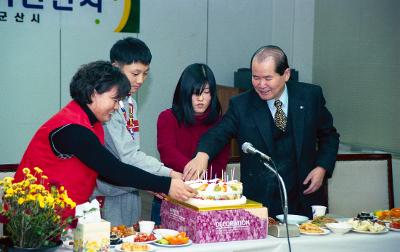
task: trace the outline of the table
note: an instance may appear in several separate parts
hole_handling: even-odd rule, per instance
[[[338,252],[336,251],[344,252],[365,251],[363,252],[382,251],[386,252],[393,251],[400,251],[400,232],[393,232],[391,231],[384,234],[361,234],[352,232],[342,235],[330,234],[322,236],[309,236],[303,235],[291,238],[291,247],[293,252]],[[253,252],[285,252],[289,251],[287,240],[286,238],[277,238],[269,236],[265,239],[241,241],[226,242],[202,244],[194,244],[186,247],[172,248],[157,247],[157,252],[169,252],[173,251],[182,252]]]
[[[322,236],[311,236],[303,235],[291,238],[291,246],[293,252],[352,252],[356,251],[371,252],[381,251],[384,252],[399,251],[400,245],[400,232],[395,232],[391,231],[384,234],[361,234],[352,232],[342,235],[330,234]],[[168,248],[154,245],[156,248],[156,252],[228,252],[285,252],[289,251],[286,238],[277,238],[269,236],[265,239],[227,242],[200,244],[193,244],[189,246]],[[71,250],[60,248],[56,252],[66,252]]]

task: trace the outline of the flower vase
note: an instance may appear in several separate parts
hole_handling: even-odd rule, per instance
[[[8,248],[8,252],[53,252],[56,250],[63,244],[62,241],[59,241],[53,246],[38,248],[28,248],[14,247],[16,246],[10,247]]]

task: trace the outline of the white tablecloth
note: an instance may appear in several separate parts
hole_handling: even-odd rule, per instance
[[[352,232],[342,235],[329,234],[322,236],[309,236],[303,235],[291,238],[291,246],[293,252],[352,252],[356,251],[371,252],[381,251],[382,252],[400,251],[400,232],[390,232],[383,234],[361,234]],[[268,235],[267,239],[240,241],[200,244],[193,244],[189,246],[168,248],[154,245],[157,252],[230,252],[284,252],[289,251],[286,238],[276,238]],[[70,251],[63,248],[56,251],[62,252]]]

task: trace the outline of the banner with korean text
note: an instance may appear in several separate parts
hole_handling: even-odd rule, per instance
[[[91,30],[135,33],[139,33],[140,27],[140,0],[45,0],[0,0],[0,28],[6,26],[13,26],[15,29],[15,24],[28,26],[33,25],[68,27],[75,27],[91,29]]]

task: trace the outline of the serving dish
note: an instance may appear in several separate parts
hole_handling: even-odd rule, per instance
[[[169,236],[175,236],[179,234],[179,232],[175,230],[171,229],[154,229],[153,232],[154,234],[162,237]]]
[[[342,222],[338,222],[340,223],[326,223],[325,226],[334,233],[337,234],[344,234],[352,230],[352,225],[348,224],[350,223]]]
[[[287,216],[287,220],[288,224],[300,224],[305,222],[309,220],[309,218],[305,216],[289,214]],[[275,217],[282,223],[284,223],[284,215],[282,214],[278,215]]]

